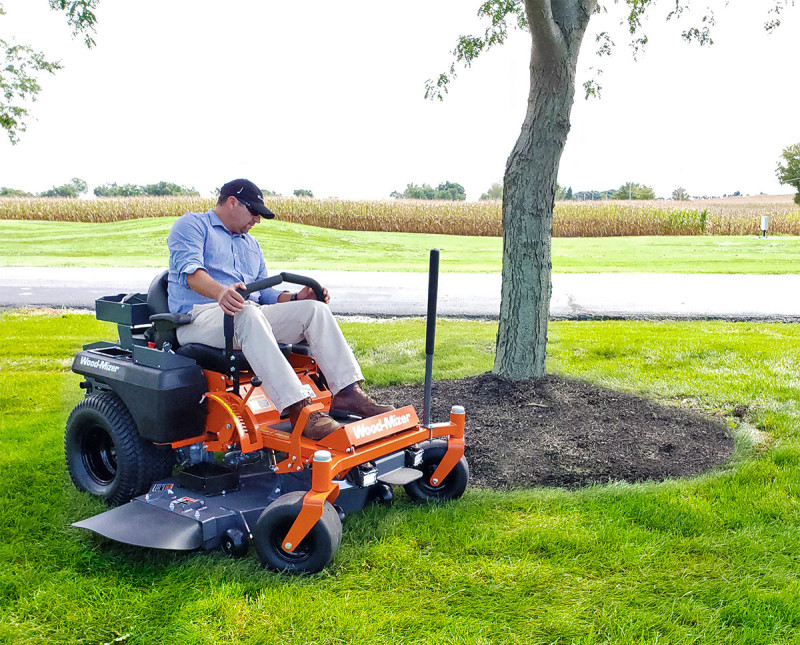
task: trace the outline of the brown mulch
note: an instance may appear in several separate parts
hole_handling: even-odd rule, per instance
[[[466,457],[470,467],[471,485],[484,488],[502,489],[538,486],[576,487],[621,480],[631,482],[697,475],[729,460],[735,443],[727,426],[721,421],[681,407],[667,407],[650,400],[570,379],[549,375],[538,381],[512,382],[487,373],[479,376],[455,380],[433,381],[432,421],[446,421],[451,405],[463,405],[466,410]],[[423,385],[372,387],[369,393],[381,403],[392,403],[398,406],[413,404],[422,417]]]

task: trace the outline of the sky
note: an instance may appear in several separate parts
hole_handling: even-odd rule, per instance
[[[80,177],[92,187],[110,182],[142,184],[168,181],[195,188],[206,196],[231,178],[248,177],[263,189],[289,195],[296,189],[311,189],[316,197],[385,199],[408,184],[459,182],[473,201],[503,177],[506,160],[520,131],[529,87],[530,35],[520,31],[461,71],[443,102],[424,100],[425,81],[448,69],[459,34],[484,32],[476,0],[407,0],[401,3],[377,0],[277,2],[270,0],[102,0],[97,12],[96,48],[88,49],[71,35],[63,14],[49,10],[47,0],[2,0],[7,15],[0,17],[0,38],[32,45],[65,68],[45,79],[26,131],[14,146],[0,133],[0,185],[37,193]],[[581,52],[571,130],[559,169],[559,183],[576,191],[617,188],[629,181],[651,186],[660,198],[683,186],[691,195],[784,194],[794,191],[776,180],[775,171],[783,147],[800,142],[800,91],[796,66],[800,56],[800,6],[785,11],[780,29],[766,34],[766,1],[734,0],[718,13],[712,48],[688,44],[679,37],[685,24],[662,20],[669,2],[644,25],[650,42],[635,60],[620,22],[621,7],[611,4],[609,13],[593,17]],[[617,45],[612,57],[597,58],[594,34],[607,29]],[[580,85],[595,74],[591,68],[601,68],[602,98],[585,100]]]

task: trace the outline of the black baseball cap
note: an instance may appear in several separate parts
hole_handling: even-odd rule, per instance
[[[252,182],[246,179],[236,179],[224,184],[220,190],[220,197],[224,198],[229,196],[233,196],[248,208],[255,211],[265,218],[270,219],[274,218],[275,214],[269,209],[264,204],[262,191]]]

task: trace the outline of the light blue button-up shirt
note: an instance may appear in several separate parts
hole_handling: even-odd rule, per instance
[[[263,254],[257,241],[248,234],[231,233],[212,209],[205,213],[187,213],[179,218],[172,227],[168,237],[168,245],[170,253],[168,284],[169,310],[174,313],[188,313],[194,305],[215,302],[195,292],[189,287],[187,277],[202,268],[215,280],[225,286],[239,282],[248,283],[268,277]],[[250,299],[263,304],[274,304],[281,291],[271,288],[250,295]]]

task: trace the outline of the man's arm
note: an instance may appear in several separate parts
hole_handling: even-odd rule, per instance
[[[226,287],[215,280],[203,269],[198,269],[194,272],[187,275],[187,282],[189,287],[197,293],[205,297],[215,299],[226,314],[232,315],[244,308],[244,298],[235,290],[245,288],[244,284],[239,282]]]

